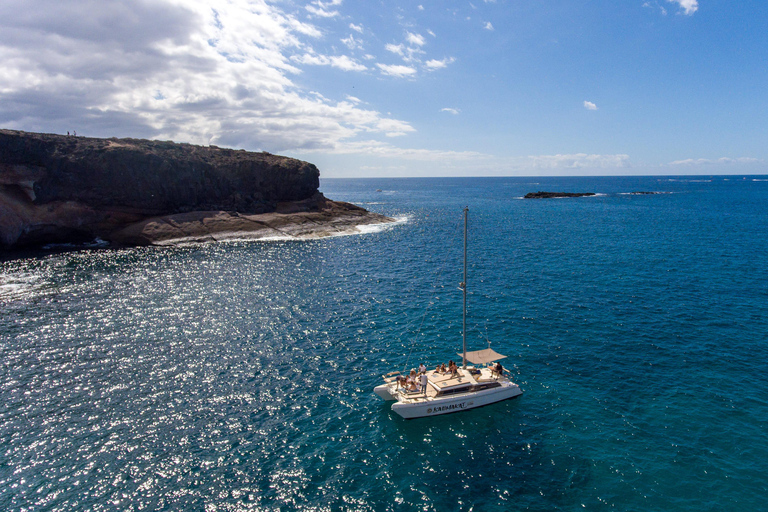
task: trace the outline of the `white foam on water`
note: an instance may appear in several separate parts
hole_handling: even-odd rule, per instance
[[[403,224],[409,221],[409,216],[394,217],[395,221],[385,223],[354,225],[350,226],[346,229],[338,231],[323,231],[316,233],[308,233],[305,235],[294,236],[290,235],[277,235],[257,238],[247,237],[239,237],[217,240],[218,243],[266,242],[314,240],[339,237],[378,233],[391,229],[397,225]],[[198,242],[201,243],[209,243],[207,242]]]
[[[45,283],[39,275],[27,273],[12,274],[0,273],[0,300],[18,299],[25,296],[39,288]]]

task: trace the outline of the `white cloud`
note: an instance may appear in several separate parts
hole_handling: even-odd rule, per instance
[[[336,56],[328,56],[313,54],[305,54],[291,57],[292,61],[302,64],[313,65],[328,65],[332,67],[346,71],[364,71],[368,69],[366,66],[355,61],[346,55]]]
[[[717,159],[703,159],[705,158],[679,160],[671,162],[667,165],[676,166],[700,166],[723,165],[750,164],[761,164],[765,161],[756,158],[744,157],[736,158],[722,157]]]
[[[389,137],[397,137],[405,135],[410,132],[414,132],[416,130],[407,123],[401,121],[390,119],[380,119],[376,126],[377,131],[384,132]]]
[[[385,49],[390,52],[402,56],[406,55],[405,54],[405,46],[401,44],[396,45],[391,43],[390,43],[386,45],[385,44]]]
[[[323,36],[319,28],[279,8],[285,4],[256,0],[127,0],[116,2],[38,0],[33,6],[26,0],[4,0],[0,5],[0,125],[10,128],[61,133],[75,129],[79,134],[104,137],[123,136],[163,139],[277,152],[334,149],[365,134],[400,135],[415,131],[409,123],[360,107],[360,100],[349,98],[338,103],[300,88],[292,79],[306,65],[321,65],[347,71],[363,71],[368,68],[346,55],[327,56],[314,53],[308,43]],[[331,13],[341,0],[313,3],[312,7]],[[404,77],[415,72],[404,66],[380,69]]]
[[[441,112],[446,112],[454,115],[458,115],[460,112],[460,110],[458,109],[446,107],[441,109]]]
[[[527,165],[536,169],[567,169],[590,168],[623,168],[630,167],[629,156],[625,154],[607,155],[577,153],[579,154],[565,154],[549,155],[529,156],[527,160]]]
[[[491,22],[486,22],[484,26],[484,29],[491,31],[495,30]]]
[[[424,63],[422,61],[422,57],[426,52],[421,48],[427,44],[424,36],[410,32],[406,32],[405,42],[397,44],[393,43],[389,43],[385,45],[385,50],[401,57],[408,66],[389,66],[379,65],[386,73],[395,76],[410,76],[414,74],[418,65],[422,64],[429,70],[439,69],[454,61],[451,59],[445,59],[441,60],[431,59]],[[434,37],[432,30],[427,32]]]
[[[356,25],[352,23],[350,23],[349,26],[349,28],[361,34],[363,33],[363,29],[362,25]]]
[[[312,14],[319,17],[330,18],[339,16],[339,11],[335,10],[331,10],[331,8],[336,7],[342,4],[342,0],[332,0],[328,2],[325,2],[317,0],[306,6],[305,9]]]
[[[363,46],[361,42],[356,39],[352,33],[346,38],[341,39],[341,42],[345,44],[350,50],[363,50]]]
[[[436,60],[432,59],[425,62],[425,66],[430,70],[435,70],[445,68],[449,64],[453,63],[456,60],[452,57],[447,58],[440,60]]]
[[[668,2],[678,4],[683,10],[685,15],[691,15],[698,10],[698,0],[668,0]]]
[[[406,39],[409,44],[418,46],[422,46],[426,43],[424,37],[418,34],[414,34],[409,32],[406,36]]]
[[[359,154],[386,158],[390,160],[399,159],[412,161],[429,162],[466,162],[475,163],[479,160],[488,160],[489,156],[478,152],[468,151],[447,151],[396,147],[386,142],[367,140],[339,144],[329,151],[336,154]]]
[[[418,44],[415,46],[411,45],[407,46],[403,43],[399,44],[389,43],[384,46],[386,50],[402,57],[404,61],[409,63],[419,61],[418,56],[425,53]],[[424,43],[423,37],[421,38],[422,45]],[[413,34],[409,34],[410,37]]]
[[[388,65],[377,63],[377,65],[383,73],[390,76],[399,77],[407,77],[415,75],[417,71],[415,68],[409,66],[397,65]]]
[[[345,55],[339,56],[330,56],[331,66],[340,69],[348,71],[364,71],[368,69],[365,65],[358,63],[349,57]]]
[[[588,110],[598,110],[598,108],[595,103],[593,103],[589,101],[584,101],[583,103],[584,107]]]

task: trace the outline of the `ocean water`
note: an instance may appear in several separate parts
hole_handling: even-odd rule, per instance
[[[415,179],[321,180],[321,190],[333,199],[350,201],[401,220],[397,224],[360,235],[317,240],[226,243],[173,248],[144,248],[31,254],[0,262],[0,511],[135,510],[347,510],[378,511],[515,510],[728,511],[764,510],[768,489],[768,178],[759,176],[703,177]],[[524,394],[517,399],[453,415],[405,421],[371,392],[384,372],[455,359],[461,344],[462,207],[470,207],[468,348],[492,347],[503,354]],[[590,191],[600,195],[575,199],[524,200],[520,196],[537,190]]]

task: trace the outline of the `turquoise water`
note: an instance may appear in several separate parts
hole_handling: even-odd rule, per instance
[[[0,263],[0,510],[436,510],[713,510],[763,510],[768,488],[768,312],[768,235],[768,180],[764,177],[714,177],[321,180],[326,196],[400,218],[402,222],[378,232],[323,240],[216,244],[168,249],[147,248],[40,254]],[[461,208],[470,206],[469,348],[484,348],[491,340],[525,393],[518,399],[454,415],[402,421],[371,391],[385,371],[452,359],[461,344]],[[577,199],[521,200],[522,194],[539,190],[592,191],[601,195]],[[631,195],[634,190],[664,192],[656,195]]]

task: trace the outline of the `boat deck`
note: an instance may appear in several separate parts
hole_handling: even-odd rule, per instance
[[[412,401],[420,401],[437,397],[438,392],[452,388],[460,388],[472,384],[480,382],[490,382],[498,380],[498,376],[493,375],[488,367],[482,367],[479,374],[473,374],[468,370],[459,367],[456,377],[449,373],[442,374],[434,372],[433,370],[427,372],[428,382],[426,396],[423,391],[413,392],[401,392],[401,396]]]

